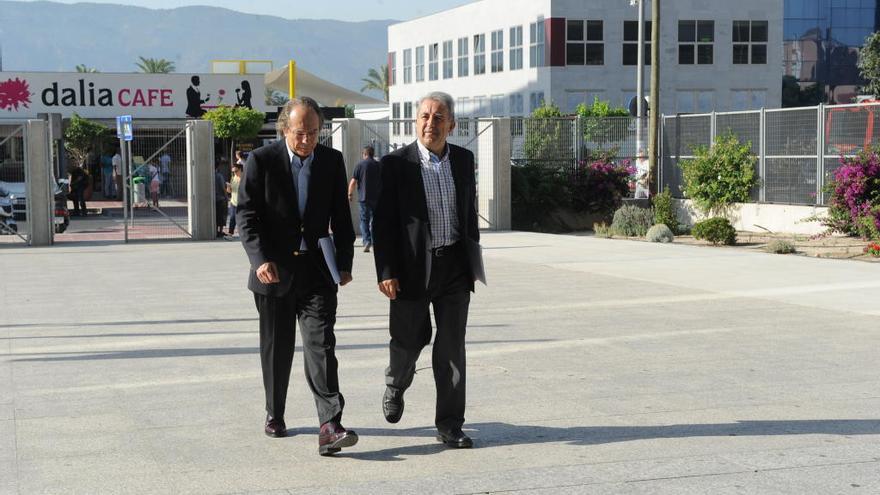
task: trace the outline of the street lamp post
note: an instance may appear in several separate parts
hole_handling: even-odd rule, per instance
[[[636,149],[637,159],[643,158],[643,143],[642,139],[643,131],[643,122],[642,118],[645,114],[644,109],[644,11],[644,0],[630,0],[630,5],[638,6],[638,25],[637,66],[637,109],[636,113],[637,117],[636,126]]]

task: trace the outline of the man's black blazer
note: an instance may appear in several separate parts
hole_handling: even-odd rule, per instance
[[[336,263],[339,271],[351,271],[355,238],[347,196],[346,172],[342,153],[319,144],[315,150],[308,187],[308,195],[304,218],[300,218],[286,142],[281,139],[276,142],[259,148],[250,153],[244,168],[238,192],[237,221],[243,246],[250,260],[251,268],[247,287],[256,293],[275,296],[283,295],[289,290],[295,277],[294,258],[300,255],[317,264],[326,280],[306,282],[312,284],[334,284],[318,244],[318,239],[327,236],[332,231],[336,248]],[[255,271],[262,263],[276,262],[280,282],[275,284],[263,284],[256,278]],[[304,237],[308,253],[300,253],[300,243]]]
[[[418,145],[414,142],[381,158],[382,190],[373,220],[374,255],[378,281],[397,278],[400,285],[400,299],[416,299],[425,295],[431,271],[431,233],[427,205],[422,178]],[[450,162],[455,185],[457,211],[463,252],[470,269],[474,260],[469,259],[479,255],[478,245],[480,236],[477,220],[475,166],[473,153],[465,148],[449,144]],[[470,290],[477,273],[472,273]]]

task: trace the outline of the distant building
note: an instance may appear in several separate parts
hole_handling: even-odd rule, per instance
[[[864,84],[857,67],[859,52],[866,37],[880,28],[880,0],[785,0],[784,21],[784,74],[795,77],[803,89],[814,84],[818,84],[820,94],[824,94],[827,103],[850,103],[857,94],[859,86]]]
[[[565,112],[572,112],[579,103],[592,103],[594,96],[624,107],[636,92],[637,8],[624,0],[483,0],[388,27],[390,99],[392,118],[414,118],[416,100],[431,90],[443,90],[455,96],[458,116],[525,116],[545,100],[555,103]],[[690,0],[668,0],[663,3],[661,34],[661,112],[665,114],[749,109],[781,106],[781,85],[783,0],[742,0],[735,2],[694,2]],[[646,5],[645,91],[648,95],[650,80],[650,1]]]

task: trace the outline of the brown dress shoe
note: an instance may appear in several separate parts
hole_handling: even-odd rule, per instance
[[[282,438],[287,436],[286,426],[283,419],[277,419],[270,416],[267,416],[264,429],[265,435],[276,438]]]
[[[343,448],[354,446],[358,440],[358,436],[354,431],[345,429],[341,424],[334,421],[330,421],[321,426],[319,437],[319,455],[325,456],[329,456],[338,452]]]

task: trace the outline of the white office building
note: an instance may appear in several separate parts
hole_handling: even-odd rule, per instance
[[[573,112],[578,103],[592,103],[594,96],[624,107],[636,93],[638,7],[625,0],[483,0],[388,27],[390,100],[392,118],[413,119],[418,98],[433,90],[449,92],[456,100],[458,117],[525,116],[544,100],[552,101],[564,112]],[[741,0],[734,2],[718,0],[664,0],[660,34],[661,84],[660,111],[665,114],[741,110],[781,106],[783,0]],[[645,95],[650,93],[650,0],[645,7]]]

